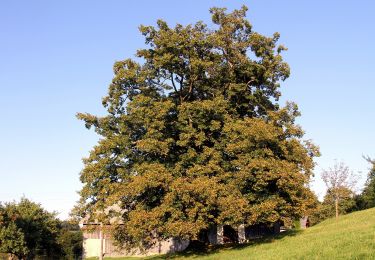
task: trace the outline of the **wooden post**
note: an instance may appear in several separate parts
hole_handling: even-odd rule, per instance
[[[100,223],[100,249],[99,260],[103,260],[103,223]]]
[[[224,226],[222,225],[217,225],[217,244],[222,245],[220,244],[224,244]]]
[[[336,218],[337,219],[339,215],[338,208],[338,198],[335,199],[335,204]]]

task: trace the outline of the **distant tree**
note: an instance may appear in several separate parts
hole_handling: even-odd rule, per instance
[[[326,204],[332,203],[334,206],[334,210],[336,218],[339,216],[340,210],[344,211],[344,209],[340,209],[340,201],[344,202],[348,197],[352,196],[354,202],[354,194],[353,189],[357,181],[357,176],[353,174],[346,165],[342,162],[335,162],[334,167],[327,170],[323,170],[321,176],[327,187],[327,193],[325,198]]]
[[[82,255],[83,250],[82,245],[83,247],[83,236],[78,225],[78,223],[70,221],[63,221],[61,224],[61,229],[59,233],[58,242],[62,249],[64,259],[70,259],[68,260],[80,259]]]
[[[321,202],[318,202],[315,208],[310,214],[308,217],[309,221],[309,223],[311,226],[315,225],[319,223],[327,218]],[[298,226],[300,225],[300,221],[295,225],[299,225]]]
[[[346,213],[352,212],[355,207],[355,193],[348,187],[343,186],[339,188],[338,187],[339,191],[328,190],[325,196],[323,201],[323,205],[326,205],[331,208],[330,213],[331,211],[330,217],[336,216],[332,212],[336,213],[336,208],[331,206],[336,205],[336,194],[338,193],[340,194],[340,198],[338,202],[338,214],[341,215],[348,214]]]
[[[20,259],[33,259],[39,255],[47,256],[51,258],[60,254],[60,247],[58,244],[57,240],[59,232],[59,221],[56,217],[56,213],[50,213],[44,210],[40,205],[25,198],[22,198],[20,202],[16,203],[17,202],[6,203],[0,206],[0,252],[12,254]]]
[[[6,223],[8,221],[1,215],[0,224],[0,252],[4,253],[8,253],[15,256],[22,260],[24,256],[28,255],[29,251],[25,241],[25,237],[21,229],[17,228],[16,224],[14,222],[10,222]]]
[[[336,198],[335,194],[329,189],[324,197],[323,202],[319,203],[315,209],[309,217],[310,222],[311,226],[317,224],[326,219],[331,218],[336,216],[336,202],[335,198]],[[338,215],[342,215],[358,210],[357,207],[356,194],[351,190],[345,187],[341,187],[339,192],[340,194],[340,198],[338,202]]]
[[[196,239],[201,231],[218,224],[232,225],[283,222],[287,223],[303,215],[310,207],[312,193],[308,186],[314,165],[313,158],[319,154],[317,147],[303,139],[304,132],[294,121],[300,114],[295,103],[289,103],[284,107],[277,102],[280,96],[279,86],[289,75],[289,65],[282,60],[281,52],[286,49],[278,44],[279,34],[267,37],[255,32],[246,17],[247,7],[229,13],[223,8],[211,8],[213,28],[209,29],[203,22],[185,26],[179,24],[172,28],[165,21],[157,20],[157,27],[141,25],[140,30],[145,37],[147,48],[138,50],[137,56],[144,60],[140,63],[130,59],[116,62],[114,66],[114,76],[107,95],[102,101],[109,114],[101,117],[85,113],[77,114],[88,128],[93,127],[102,138],[84,161],[85,165],[80,177],[83,184],[79,208],[82,214],[87,214],[101,222],[108,222],[111,217],[104,212],[119,201],[122,224],[116,227],[118,240],[130,247],[147,247],[156,240],[174,237],[184,239]]]
[[[359,199],[360,207],[363,209],[374,207],[375,207],[375,160],[373,160],[367,157],[366,159],[371,165],[363,191]]]

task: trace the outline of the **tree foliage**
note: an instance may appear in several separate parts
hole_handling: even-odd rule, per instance
[[[2,205],[0,203],[0,252],[9,253],[16,256],[20,259],[32,259],[38,255],[43,255],[51,257],[60,254],[60,248],[57,241],[59,229],[59,222],[54,213],[50,213],[44,210],[39,204],[32,202],[26,198],[22,198],[19,203],[13,202]]]
[[[81,259],[81,258],[83,251],[83,236],[81,231],[80,230],[78,223],[74,222],[66,221],[62,221],[61,223],[61,227],[58,238],[58,243],[61,247],[62,251],[62,255],[61,256],[65,259],[73,260],[76,259]]]
[[[375,207],[375,161],[369,158],[365,158],[371,165],[364,188],[361,195],[359,196],[358,201],[360,205],[359,206],[360,209],[365,209]]]
[[[178,24],[172,28],[163,20],[157,20],[157,26],[139,26],[148,47],[137,51],[137,56],[142,63],[129,59],[114,63],[114,77],[103,103],[109,113],[102,117],[80,112],[77,117],[84,121],[87,128],[93,127],[102,138],[84,161],[85,165],[80,177],[84,185],[81,194],[80,211],[104,222],[113,216],[104,213],[106,208],[120,202],[122,225],[118,226],[117,239],[129,246],[147,247],[156,239],[175,237],[185,239],[196,239],[200,231],[216,224],[236,225],[241,224],[272,223],[278,221],[289,222],[309,209],[312,194],[307,186],[314,166],[313,157],[318,155],[318,150],[311,142],[302,140],[304,132],[294,121],[300,114],[296,104],[288,103],[284,108],[278,103],[280,82],[289,77],[289,65],[282,60],[281,52],[286,48],[277,44],[279,33],[267,37],[255,32],[246,17],[247,7],[229,13],[223,8],[211,8],[213,28],[209,28],[202,21],[185,26]]]
[[[352,190],[347,187],[340,187],[339,190],[340,191],[329,189],[324,197],[323,202],[318,204],[314,211],[311,212],[311,215],[309,215],[310,224],[313,225],[317,224],[322,221],[326,219],[331,218],[336,216],[336,193],[340,193],[340,198],[338,201],[338,205],[337,209],[339,215],[344,215],[351,212],[358,210],[357,205],[357,196]]]

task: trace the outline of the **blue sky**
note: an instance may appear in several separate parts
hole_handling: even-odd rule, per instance
[[[83,166],[81,158],[86,156],[98,138],[92,131],[87,131],[82,123],[75,118],[76,112],[88,112],[100,115],[106,113],[101,106],[101,98],[106,95],[108,85],[112,78],[112,66],[115,61],[134,56],[135,50],[144,46],[144,41],[137,28],[141,24],[155,24],[156,19],[162,18],[172,25],[178,22],[184,24],[202,20],[210,24],[209,7],[227,7],[231,10],[244,4],[249,7],[248,17],[255,31],[268,35],[278,30],[281,35],[280,42],[290,49],[283,55],[291,67],[291,77],[282,84],[282,104],[287,100],[295,101],[303,114],[298,121],[306,132],[306,138],[311,139],[320,147],[322,156],[316,160],[316,180],[312,186],[319,196],[324,195],[324,186],[319,179],[320,169],[332,166],[334,159],[343,160],[354,172],[362,171],[362,183],[366,177],[368,165],[361,155],[375,156],[374,85],[375,37],[374,33],[375,17],[375,1],[282,1],[272,0],[236,1],[92,1],[29,1],[5,0],[0,2],[0,137],[0,201],[18,200],[23,195],[40,203],[49,210],[57,210],[64,219],[78,197],[76,191],[80,190],[79,173]]]

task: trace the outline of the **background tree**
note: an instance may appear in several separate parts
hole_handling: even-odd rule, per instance
[[[361,209],[365,209],[373,207],[375,207],[375,161],[368,157],[366,158],[365,158],[371,165],[364,188],[361,194],[357,199],[358,208]]]
[[[311,212],[311,215],[309,215],[310,224],[313,225],[317,224],[322,221],[326,219],[331,218],[336,216],[336,197],[335,193],[331,190],[327,190],[327,192],[325,196],[323,202],[318,204],[314,211]],[[339,215],[342,215],[358,210],[357,207],[356,195],[353,191],[346,187],[341,187],[339,191],[340,197],[338,204],[338,210]]]
[[[7,253],[16,256],[20,259],[24,256],[26,256],[29,252],[29,251],[26,244],[24,235],[20,229],[12,222],[5,224],[6,221],[3,215],[2,214],[0,221],[0,252],[5,253]]]
[[[102,117],[80,112],[77,117],[83,120],[88,128],[93,127],[102,138],[84,161],[85,165],[80,177],[84,185],[81,191],[80,212],[102,222],[108,221],[113,215],[104,213],[107,208],[119,202],[122,210],[113,213],[122,219],[123,224],[116,227],[118,241],[130,247],[148,247],[156,240],[174,237],[184,239],[196,239],[201,231],[218,224],[237,225],[241,224],[272,223],[279,221],[289,222],[302,215],[310,206],[312,193],[307,186],[314,166],[313,157],[318,155],[318,150],[311,142],[303,140],[303,131],[295,122],[295,118],[300,115],[294,102],[282,107],[278,102],[280,95],[279,84],[289,76],[289,68],[282,58],[281,53],[285,48],[277,44],[279,33],[267,37],[255,32],[246,17],[246,6],[229,14],[224,8],[211,8],[213,26],[212,30],[201,22],[185,26],[178,24],[172,29],[165,21],[157,20],[157,27],[141,25],[140,30],[145,37],[148,48],[138,50],[137,55],[144,62],[138,63],[130,59],[116,62],[114,66],[114,77],[103,103],[109,113]]]
[[[59,229],[59,221],[56,217],[56,213],[50,213],[44,210],[40,205],[25,198],[22,198],[17,204],[16,202],[6,203],[0,207],[0,252],[7,253],[17,256],[20,259],[34,259],[35,256],[40,255],[51,257],[60,255],[60,247],[57,242],[57,240]]]
[[[345,209],[340,207],[340,201],[343,200],[342,205],[346,198],[352,198],[354,203],[354,194],[353,189],[357,182],[357,176],[352,173],[346,165],[342,162],[335,162],[334,167],[327,170],[323,170],[321,176],[327,187],[327,193],[325,198],[326,204],[332,203],[334,206],[336,219],[338,217],[341,209],[344,213]]]
[[[61,229],[59,233],[58,239],[58,243],[62,249],[62,258],[72,260],[77,259],[81,259],[83,251],[83,236],[77,221],[72,220],[67,221],[61,221]]]

